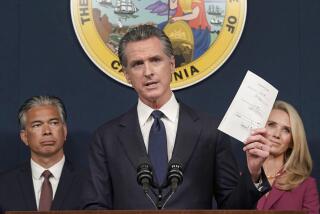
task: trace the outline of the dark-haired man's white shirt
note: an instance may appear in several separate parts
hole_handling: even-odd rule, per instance
[[[54,198],[58,185],[61,175],[62,171],[65,161],[65,156],[63,156],[63,158],[58,162],[49,168],[48,169],[44,168],[31,159],[31,165],[32,177],[36,201],[37,209],[39,208],[39,203],[41,191],[41,188],[44,178],[45,177],[41,176],[44,170],[48,170],[50,171],[52,175],[49,179],[50,182],[52,187],[53,194],[53,198]]]
[[[171,159],[175,141],[177,130],[179,115],[179,104],[176,99],[173,93],[172,93],[171,97],[159,110],[165,115],[161,119],[163,122],[166,129],[167,142],[168,160],[170,160]],[[151,114],[155,109],[153,109],[145,104],[139,99],[138,101],[137,110],[139,123],[143,138],[147,150],[148,152],[149,134],[150,130],[154,120]]]

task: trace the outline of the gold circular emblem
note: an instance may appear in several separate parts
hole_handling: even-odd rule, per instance
[[[73,24],[76,34],[83,48],[91,60],[106,74],[112,78],[128,86],[129,85],[124,76],[117,54],[118,43],[123,35],[132,27],[142,24],[152,24],[164,30],[173,44],[176,61],[176,68],[173,74],[171,86],[172,90],[188,87],[204,79],[216,71],[229,57],[239,41],[245,23],[247,0],[71,0],[71,12]]]

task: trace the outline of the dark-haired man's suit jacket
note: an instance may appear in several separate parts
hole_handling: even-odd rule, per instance
[[[1,212],[8,211],[36,211],[37,209],[35,195],[33,185],[32,174],[31,170],[30,161],[15,169],[11,170],[0,175],[0,206]],[[82,174],[75,171],[70,162],[66,160],[64,165],[57,189],[56,191],[51,210],[71,210],[80,209],[79,199],[80,197],[83,178]]]
[[[213,197],[217,200],[218,208],[227,209],[254,208],[258,199],[266,192],[259,192],[251,181],[251,178],[247,172],[240,176],[235,159],[232,154],[228,137],[217,131],[217,123],[206,114],[198,113],[180,102],[179,119],[175,143],[171,161],[178,161],[182,163],[183,169],[183,181],[165,206],[166,209],[211,209]],[[155,209],[155,207],[144,194],[142,188],[137,182],[137,169],[141,161],[148,158],[137,116],[137,109],[135,106],[127,113],[103,125],[96,131],[89,153],[89,164],[90,174],[88,182],[84,185],[84,209]],[[167,192],[169,187],[163,191]],[[154,195],[149,191],[150,196]],[[268,183],[263,184],[268,187]]]

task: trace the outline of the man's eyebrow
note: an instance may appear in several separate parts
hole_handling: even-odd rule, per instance
[[[42,123],[44,121],[39,120],[35,120],[30,122],[32,123],[30,124],[38,123]]]
[[[141,59],[136,59],[138,60],[133,60],[128,64],[131,65],[138,64],[139,63],[143,63],[143,60]]]
[[[160,55],[156,55],[149,58],[153,60],[154,59],[161,59],[162,57]]]
[[[43,123],[43,121],[41,120],[35,120],[30,122],[32,123],[30,124],[37,123]],[[49,121],[58,120],[59,122],[59,117],[53,117],[55,118],[50,118]]]

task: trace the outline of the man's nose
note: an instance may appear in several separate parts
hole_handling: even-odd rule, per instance
[[[43,135],[50,135],[51,133],[51,128],[49,124],[44,124],[43,127]]]
[[[144,75],[147,76],[151,76],[153,73],[153,67],[149,64],[151,63],[145,63],[144,66]]]

